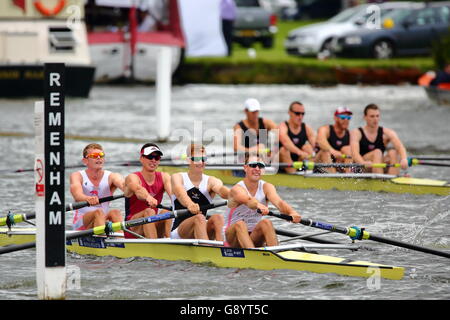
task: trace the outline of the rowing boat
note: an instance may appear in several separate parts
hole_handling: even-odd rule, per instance
[[[401,177],[393,175],[368,173],[311,173],[304,171],[300,171],[293,174],[279,173],[271,173],[268,167],[263,179],[264,180],[277,186],[282,186],[301,189],[309,189],[330,190],[334,189],[344,191],[368,191],[398,193],[408,193],[421,195],[428,194],[433,194],[445,196],[450,195],[450,183],[443,180],[438,180],[407,177]],[[243,179],[244,171],[235,167],[229,167],[209,165],[203,173],[219,178],[226,184],[232,185]],[[171,174],[176,172],[185,171],[185,169],[178,167],[160,165],[160,170]]]
[[[352,244],[345,245],[325,244],[293,244],[251,249],[247,249],[224,247],[223,242],[193,239],[126,239],[114,237],[90,236],[66,241],[67,251],[82,255],[111,256],[120,258],[141,257],[174,261],[181,260],[209,264],[219,267],[230,268],[247,268],[263,270],[286,269],[319,273],[333,273],[347,276],[366,277],[379,276],[386,279],[399,280],[404,276],[404,268],[365,261],[355,260],[319,254],[307,251],[323,249],[347,249],[356,250],[359,246]],[[30,241],[30,237],[34,237],[34,231],[30,228],[13,228],[10,232],[5,228],[0,228],[0,244],[24,242]]]

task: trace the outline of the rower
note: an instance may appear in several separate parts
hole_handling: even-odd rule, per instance
[[[259,113],[261,109],[259,101],[253,98],[248,98],[244,104],[246,117],[247,118],[234,125],[233,129],[234,133],[234,151],[243,153],[248,152],[265,152],[269,147],[268,132],[278,129],[276,123],[269,119],[265,118],[259,117]]]
[[[183,209],[187,208],[191,213],[190,215],[175,218],[172,228],[171,238],[215,240],[223,241],[222,229],[224,222],[222,214],[213,214],[206,220],[207,211],[201,211],[200,206],[212,203],[213,198],[217,194],[224,199],[228,199],[229,190],[220,179],[203,174],[207,159],[205,147],[202,145],[193,143],[188,146],[187,151],[188,172],[182,172],[173,174],[171,179],[173,192],[172,199],[172,207],[176,209]]]
[[[290,163],[303,160],[311,160],[315,155],[313,147],[315,144],[316,138],[313,129],[308,125],[303,122],[305,111],[304,105],[300,101],[295,101],[290,104],[288,112],[289,116],[289,120],[279,124],[279,141],[280,139],[279,148],[280,146],[279,155],[279,162]],[[297,170],[294,168],[285,168],[284,170],[288,173],[292,173]]]
[[[76,210],[74,214],[73,223],[74,230],[81,230],[90,229],[94,227],[105,225],[106,221],[117,222],[124,221],[121,212],[117,209],[109,209],[109,202],[100,203],[99,198],[110,196],[118,189],[124,190],[124,180],[122,175],[103,169],[105,162],[105,155],[102,145],[95,143],[91,143],[84,148],[82,161],[87,169],[75,172],[70,175],[70,191],[75,201],[87,201],[90,206]]]
[[[267,204],[268,200],[277,207],[279,211],[293,217],[293,222],[299,223],[301,219],[300,215],[278,195],[275,186],[260,179],[266,165],[260,156],[246,154],[244,168],[245,178],[231,188],[229,197],[228,206],[225,216],[226,223],[223,229],[227,245],[232,247],[249,248],[259,247],[264,245],[271,246],[278,245],[277,237],[272,222],[268,219],[262,219],[262,215],[268,215],[269,211]]]
[[[141,147],[140,156],[141,170],[130,174],[126,177],[125,182],[124,194],[126,198],[125,202],[126,220],[130,220],[157,215],[159,213],[157,207],[162,201],[165,191],[170,198],[171,194],[171,178],[168,173],[156,171],[160,163],[160,159],[163,154],[159,147],[153,143],[146,143]],[[172,219],[167,219],[130,228],[130,231],[150,239],[170,237],[170,230],[172,223]],[[131,233],[125,232],[125,238],[135,238]]]
[[[365,126],[352,130],[350,141],[353,161],[362,164],[369,166],[373,163],[379,163],[394,164],[400,162],[402,170],[406,170],[408,166],[407,152],[403,144],[394,130],[379,126],[380,114],[380,108],[375,104],[368,104],[364,110],[364,118],[366,122]],[[399,168],[393,166],[388,168],[387,173],[399,175]],[[371,168],[372,173],[383,173],[383,168]],[[391,142],[394,148],[386,148]]]
[[[325,125],[320,127],[317,134],[317,143],[319,150],[316,156],[316,161],[323,163],[351,163],[350,133],[348,129],[350,121],[352,117],[352,111],[346,107],[339,107],[335,110],[334,117],[334,124]],[[336,172],[336,168],[332,167],[327,170],[332,173]],[[348,167],[345,171],[349,171]]]

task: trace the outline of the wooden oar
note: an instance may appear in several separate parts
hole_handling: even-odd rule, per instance
[[[314,221],[310,219],[302,218],[300,223],[306,226],[330,231],[347,235],[354,240],[370,240],[378,242],[392,245],[435,255],[447,258],[450,258],[450,253],[445,252],[403,242],[398,240],[392,239],[370,234],[369,232],[364,230],[364,228],[355,227],[355,226],[347,228],[345,227],[341,227],[318,221]],[[268,215],[287,220],[292,222],[292,217],[288,215],[277,213],[271,211]]]
[[[118,231],[127,229],[149,223],[154,223],[160,221],[184,216],[190,214],[189,209],[181,209],[152,216],[126,221],[113,223],[109,222],[104,225],[95,227],[91,229],[66,234],[66,240],[68,240],[95,235],[107,234]],[[0,248],[0,254],[3,254],[16,251],[32,248],[36,246],[36,241],[18,245],[12,245]],[[224,201],[220,202],[214,203],[199,207],[202,211],[226,205],[228,201]]]
[[[24,222],[35,218],[35,213],[28,214],[14,214],[16,215],[8,214],[7,216],[0,218],[0,226],[4,226],[6,225],[9,227],[17,223]],[[66,204],[66,211],[70,211],[78,209],[85,207],[90,206],[87,201],[82,201]],[[99,203],[111,201],[125,197],[122,193],[119,195],[115,195],[102,198],[99,198]]]

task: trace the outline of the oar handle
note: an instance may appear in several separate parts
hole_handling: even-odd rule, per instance
[[[288,221],[292,221],[292,216],[280,213],[276,213],[276,212],[269,211],[269,216],[273,216],[278,218],[283,219]]]
[[[81,202],[76,202],[67,204],[66,207],[66,211],[70,211],[79,209],[85,207],[90,206],[90,204],[86,201],[79,201]],[[99,198],[99,203],[101,203],[111,201],[125,197],[124,196],[124,194],[119,194],[121,195],[106,196],[108,197]]]

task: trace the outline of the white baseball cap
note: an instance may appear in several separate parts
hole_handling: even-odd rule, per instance
[[[261,108],[260,104],[258,100],[253,98],[250,98],[246,100],[244,104],[246,110],[247,110],[250,112],[260,111],[261,109]]]
[[[160,154],[162,156],[163,154],[161,150],[156,146],[147,146],[141,150],[141,154],[145,156],[147,156],[154,152],[156,152]]]

